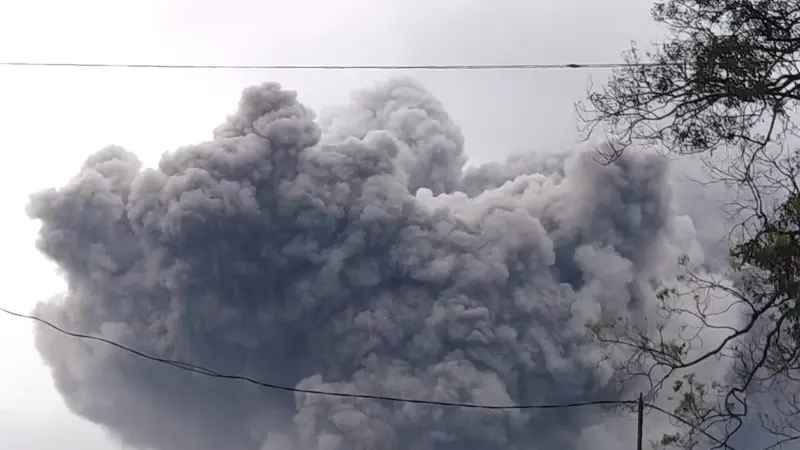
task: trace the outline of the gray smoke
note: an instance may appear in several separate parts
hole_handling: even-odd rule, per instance
[[[42,223],[37,247],[57,264],[69,283],[65,295],[38,306],[35,313],[73,331],[104,336],[147,353],[282,385],[345,392],[488,404],[521,404],[621,398],[606,351],[587,337],[586,321],[625,315],[639,321],[652,311],[654,279],[674,276],[675,257],[683,251],[701,252],[692,222],[676,212],[667,161],[649,152],[630,153],[609,167],[596,163],[593,149],[580,149],[556,155],[521,155],[465,171],[464,139],[439,102],[417,82],[399,78],[356,94],[351,104],[318,121],[293,93],[272,82],[245,89],[236,112],[214,131],[213,140],[167,153],[155,169],[144,169],[135,155],[114,146],[91,155],[70,184],[33,195],[28,214]],[[596,408],[534,411],[474,410],[287,393],[196,375],[140,359],[107,346],[65,338],[40,327],[36,342],[67,405],[80,416],[105,426],[129,444],[160,450],[395,449],[482,449],[619,448],[609,429],[633,433],[623,416],[606,417]]]

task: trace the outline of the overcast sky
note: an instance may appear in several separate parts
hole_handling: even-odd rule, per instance
[[[296,0],[292,2],[241,0],[146,0],[126,1],[76,0],[6,0],[0,3],[0,60],[74,62],[216,64],[438,64],[615,62],[631,40],[646,43],[660,34],[648,15],[649,2],[638,0],[493,1],[457,0],[350,0],[346,1]],[[89,154],[109,144],[118,144],[138,153],[147,163],[154,163],[163,152],[210,137],[211,130],[233,109],[243,86],[271,79],[299,92],[300,100],[316,109],[344,102],[353,90],[389,77],[392,73],[373,71],[332,72],[204,71],[39,68],[0,68],[0,118],[6,157],[6,174],[0,178],[0,201],[5,212],[2,235],[4,287],[2,306],[26,313],[37,303],[64,288],[55,271],[34,249],[36,226],[23,212],[29,192],[63,183]],[[568,146],[576,140],[573,105],[584,93],[590,76],[601,82],[605,73],[580,70],[464,72],[413,73],[440,99],[465,132],[468,155],[475,161],[486,161],[519,150],[541,151]],[[68,413],[32,345],[31,323],[4,316],[0,320],[0,446],[5,449],[116,449],[122,446],[105,438],[102,431]]]

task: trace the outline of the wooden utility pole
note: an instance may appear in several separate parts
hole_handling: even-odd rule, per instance
[[[638,408],[637,439],[637,450],[643,450],[643,416],[644,408],[643,395],[640,393],[638,400]]]

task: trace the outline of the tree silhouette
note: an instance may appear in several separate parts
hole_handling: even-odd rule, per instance
[[[800,441],[800,311],[800,190],[797,183],[800,152],[795,113],[800,97],[800,0],[665,0],[652,7],[653,18],[669,30],[666,41],[645,52],[633,47],[624,54],[627,65],[616,70],[601,90],[589,93],[587,101],[577,105],[586,139],[599,131],[614,135],[609,160],[617,157],[632,146],[654,146],[671,155],[693,155],[703,161],[711,183],[723,183],[737,193],[728,210],[736,225],[730,232],[730,265],[728,273],[713,275],[684,256],[679,262],[683,271],[676,283],[666,283],[659,292],[658,323],[645,326],[621,320],[591,326],[597,338],[609,345],[626,347],[633,356],[620,367],[631,378],[647,379],[650,398],[668,395],[678,403],[675,412],[698,428],[664,436],[657,446],[684,448],[730,447],[742,436],[743,424],[758,424],[768,437],[765,448],[796,447]],[[726,363],[732,368],[728,377],[714,381],[702,380],[696,374],[701,364]],[[670,338],[663,331],[676,322],[685,324]],[[734,325],[721,319],[734,311],[743,319]],[[697,429],[719,436],[723,444],[708,440]],[[711,333],[722,338],[711,346],[704,337]],[[769,405],[753,408],[753,402],[769,398]]]

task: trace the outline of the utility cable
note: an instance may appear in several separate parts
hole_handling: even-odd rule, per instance
[[[101,342],[137,356],[141,358],[169,365],[179,369],[215,378],[244,381],[262,387],[277,390],[306,394],[379,400],[383,401],[411,403],[463,408],[499,410],[554,409],[571,408],[595,405],[637,405],[637,400],[599,400],[557,404],[503,405],[490,405],[405,398],[376,395],[348,393],[298,388],[280,385],[257,380],[246,376],[225,374],[200,366],[184,362],[155,356],[136,350],[114,341],[96,336],[68,331],[40,317],[14,312],[0,307],[0,311],[11,316],[35,321],[62,334],[81,339]]]
[[[47,62],[11,61],[0,61],[0,66],[15,67],[59,67],[82,68],[121,68],[144,69],[200,69],[255,70],[398,70],[432,71],[477,70],[536,70],[559,69],[608,69],[639,66],[651,66],[666,65],[661,63],[577,63],[543,64],[433,64],[411,65],[263,65],[189,64],[107,63]]]
[[[137,356],[144,359],[168,365],[186,371],[214,378],[242,381],[269,389],[298,393],[338,397],[368,399],[393,402],[400,402],[450,407],[491,410],[528,410],[561,409],[600,405],[631,406],[639,404],[637,400],[599,400],[554,404],[498,405],[438,401],[365,394],[348,393],[298,388],[274,384],[261,381],[245,376],[225,374],[214,371],[205,367],[170,359],[153,356],[108,339],[100,337],[66,330],[48,321],[37,316],[19,313],[0,307],[0,311],[8,315],[34,321],[62,334],[76,338],[101,342]],[[691,428],[718,444],[722,448],[729,450],[736,450],[726,443],[680,417],[662,408],[652,404],[644,403],[645,407],[658,411]]]

